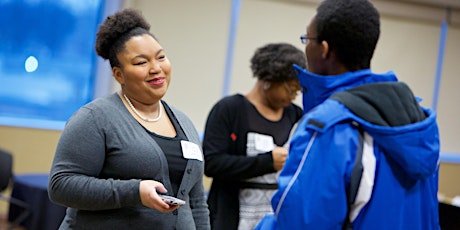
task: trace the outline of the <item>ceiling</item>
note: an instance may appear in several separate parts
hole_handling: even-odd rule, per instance
[[[447,21],[451,26],[460,26],[460,0],[370,0],[383,15],[408,19],[415,20],[425,21],[437,24],[443,21]],[[308,3],[317,5],[323,0],[290,0],[292,1]]]
[[[460,10],[460,0],[387,0],[386,1],[399,2],[411,3],[414,4],[428,6],[443,8],[450,8],[453,10]],[[386,0],[380,0],[380,1],[384,1]]]
[[[382,13],[387,15],[406,18],[410,19],[419,20],[429,21],[437,24],[443,21],[447,21],[450,25],[455,26],[460,26],[460,0],[371,0]]]

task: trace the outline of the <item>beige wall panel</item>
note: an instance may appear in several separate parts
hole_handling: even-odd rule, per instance
[[[306,27],[314,13],[314,8],[311,8],[311,4],[303,3],[276,1],[250,0],[242,1],[241,12],[235,47],[235,53],[230,92],[233,93],[240,93],[245,94],[251,89],[256,80],[252,75],[250,68],[250,60],[256,49],[266,44],[276,42],[283,42],[290,43],[302,50],[306,47],[299,40],[300,35],[306,33]],[[296,103],[301,105],[301,97],[297,97]]]
[[[382,17],[381,37],[374,55],[372,67],[374,71],[379,72],[394,71],[400,80],[407,83],[412,89],[415,95],[423,99],[422,104],[427,107],[431,107],[433,94],[437,60],[439,39],[440,29],[440,25],[426,24],[420,23],[416,21],[404,20],[398,20],[394,18]]]
[[[438,121],[440,130],[441,142],[441,149],[443,152],[460,153],[460,121],[459,117],[460,111],[460,46],[460,28],[451,27],[448,31],[447,35],[448,39],[446,43],[445,56],[438,103]]]
[[[171,85],[165,97],[166,101],[183,111],[191,118],[199,132],[203,131],[207,114],[211,107],[221,96],[226,52],[231,10],[231,1],[217,0],[196,0],[192,1],[178,0],[161,1],[157,0],[139,0],[135,1],[127,1],[126,5],[142,10],[147,19],[151,24],[151,32],[156,35],[167,54],[172,64],[172,76]]]
[[[452,198],[456,196],[460,196],[460,183],[458,183],[460,180],[460,168],[458,164],[444,163],[442,163],[440,167],[439,182],[439,193],[444,195],[449,198]]]
[[[0,126],[0,147],[5,149],[13,154],[13,169],[14,173],[44,172],[48,172],[50,169],[56,146],[61,132],[59,131],[36,129],[9,127]]]

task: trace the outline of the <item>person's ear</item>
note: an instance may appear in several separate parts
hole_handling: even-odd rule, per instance
[[[330,53],[328,42],[324,40],[321,43],[321,56],[323,59],[327,59],[329,56],[329,51]]]
[[[112,70],[113,75],[116,81],[121,85],[125,84],[124,83],[124,79],[123,74],[120,67],[113,67]]]

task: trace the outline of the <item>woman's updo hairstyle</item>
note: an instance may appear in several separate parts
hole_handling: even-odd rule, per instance
[[[253,73],[253,76],[260,80],[276,82],[282,82],[297,78],[294,69],[293,64],[296,64],[306,69],[306,57],[303,51],[288,43],[270,43],[257,49],[251,59],[251,69]]]
[[[134,36],[140,36],[138,35],[148,34],[156,40],[156,38],[149,32],[150,24],[145,19],[140,11],[131,8],[127,8],[119,11],[112,15],[107,17],[103,23],[99,27],[99,29],[96,35],[96,43],[95,48],[98,55],[104,59],[108,59],[110,63],[111,67],[121,67],[116,55],[123,50],[127,41]]]

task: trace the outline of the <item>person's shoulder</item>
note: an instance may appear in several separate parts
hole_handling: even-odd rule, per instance
[[[76,125],[89,124],[91,120],[96,120],[101,121],[111,119],[113,119],[118,116],[113,116],[114,110],[109,108],[114,106],[114,98],[111,94],[111,96],[100,97],[93,100],[82,106],[69,118],[67,123],[78,124]]]
[[[240,103],[246,98],[243,95],[239,94],[232,94],[234,95],[229,95],[224,97],[217,102],[217,104],[231,104]]]
[[[288,109],[289,109],[295,112],[296,113],[302,113],[302,108],[296,104],[295,103],[291,103],[289,107],[288,105]]]
[[[244,104],[244,100],[246,100],[244,96],[240,94],[233,94],[235,95],[224,96],[226,97],[222,98],[213,105],[209,113],[210,118],[211,117],[218,116],[224,116],[228,117],[228,116],[232,117],[237,114],[240,114],[241,109],[243,104]]]
[[[308,112],[304,115],[303,119],[303,125],[319,131],[320,130],[324,131],[336,124],[346,120],[354,120],[355,115],[348,110],[345,106],[337,101],[328,99]]]
[[[302,117],[303,113],[303,111],[301,107],[293,103],[290,104],[290,105],[285,108],[286,112],[291,118],[292,119],[296,121],[298,120]]]
[[[117,99],[120,103],[121,101],[121,99],[117,96],[119,95],[115,93],[113,94],[97,98],[83,106],[84,107],[90,109],[96,109],[100,108],[117,106]]]
[[[302,111],[302,108],[298,105],[294,103],[291,103],[291,105],[295,110],[300,111],[298,110]]]
[[[243,95],[239,94],[234,94],[232,95],[226,96],[216,102],[215,106],[224,107],[232,107],[241,106],[245,99],[245,98]]]
[[[119,113],[123,106],[123,104],[121,100],[118,95],[118,94],[115,93],[113,94],[97,98],[81,107],[77,112],[77,113],[84,114],[91,114],[91,116],[98,117],[106,117],[113,118],[111,117],[116,117],[118,116],[113,116],[114,113]]]

